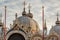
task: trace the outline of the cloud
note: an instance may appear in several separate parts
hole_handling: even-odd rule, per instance
[[[42,5],[44,5],[45,10],[44,8],[45,17],[47,21],[47,26],[49,31],[52,25],[55,25],[56,18],[57,10],[60,14],[59,10],[60,12],[60,0],[26,0],[27,5],[26,6],[26,11],[28,14],[28,6],[30,2],[31,4],[31,11],[34,16],[33,20],[34,18],[38,23],[41,30],[42,28]],[[0,11],[2,12],[3,16],[4,19],[4,7],[6,4],[7,8],[7,27],[11,27],[9,26],[11,22],[12,23],[15,18],[15,13],[18,13],[18,16],[21,16],[23,9],[23,1],[25,0],[2,0],[4,1],[0,0]],[[59,15],[59,17],[60,17],[60,16]],[[53,20],[54,20],[54,21],[53,22]]]

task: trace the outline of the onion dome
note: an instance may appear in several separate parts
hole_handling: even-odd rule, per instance
[[[58,17],[58,13],[57,15],[57,19],[55,27],[54,25],[53,28],[52,27],[50,31],[54,31],[59,35],[60,35],[60,22]],[[52,30],[52,29],[53,29],[54,30]]]
[[[28,17],[33,18],[33,15],[30,11],[30,9],[31,7],[29,3],[29,13],[27,15]]]
[[[26,15],[25,6],[26,4],[24,0],[24,4],[23,2],[24,6],[24,8],[22,14],[24,17]]]
[[[31,13],[27,14],[28,17],[33,18],[33,14]]]

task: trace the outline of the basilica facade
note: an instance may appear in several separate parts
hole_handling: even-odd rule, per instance
[[[17,12],[15,15],[15,20],[13,20],[13,24],[10,24],[10,30],[7,31],[6,36],[6,40],[42,40],[43,35],[40,29],[39,28],[38,23],[33,19],[33,15],[30,11],[30,7],[28,13],[25,11],[25,7],[24,6],[22,13],[22,14],[19,18]],[[59,36],[60,38],[60,23],[59,18],[57,13],[57,21],[54,23],[57,25],[53,26],[52,27],[48,35],[47,34],[47,27],[46,22],[45,20],[44,27],[44,40],[60,40]],[[0,19],[0,40],[4,40],[4,39],[3,36],[4,38],[3,29],[3,24]]]

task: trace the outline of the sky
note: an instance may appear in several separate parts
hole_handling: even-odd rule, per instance
[[[2,21],[4,21],[4,7],[6,5],[7,6],[7,20],[6,21],[7,21],[7,26],[9,28],[11,23],[12,24],[14,19],[15,19],[15,13],[17,13],[18,15],[18,17],[21,16],[23,9],[24,6],[23,6],[23,2],[26,1],[26,11],[28,13],[28,6],[29,6],[29,2],[31,4],[31,12],[33,14],[33,19],[36,20],[39,25],[39,28],[42,30],[42,6],[44,6],[44,18],[46,19],[46,23],[47,23],[47,29],[48,29],[48,32],[51,29],[51,27],[55,25],[55,22],[56,22],[56,14],[59,13],[59,18],[60,18],[60,12],[59,11],[60,11],[60,0],[0,0],[0,14],[2,14],[2,18],[3,20]],[[0,16],[1,16],[1,15]]]

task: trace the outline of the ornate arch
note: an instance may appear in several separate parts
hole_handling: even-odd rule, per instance
[[[58,40],[58,37],[57,35],[51,35],[46,39],[48,40],[55,37],[56,39],[57,37],[57,40]]]
[[[31,39],[32,40],[33,40],[37,39],[42,40],[42,36],[40,34],[36,34],[32,36]]]
[[[25,33],[21,31],[14,30],[10,32],[6,35],[6,40],[8,40],[9,37],[13,34],[17,33],[22,35],[23,37],[24,35],[25,40],[27,40],[27,37]]]

